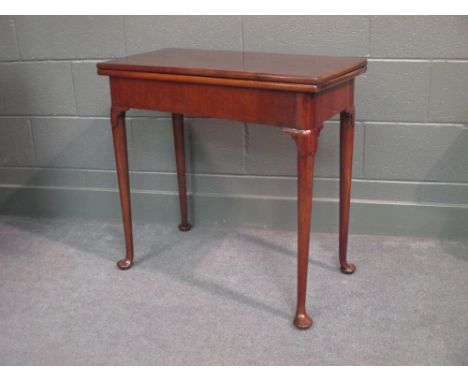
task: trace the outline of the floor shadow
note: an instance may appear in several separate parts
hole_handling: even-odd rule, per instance
[[[146,225],[135,226],[135,258],[134,267],[143,266],[147,269],[164,274],[187,285],[198,288],[211,294],[267,312],[291,321],[293,314],[271,306],[261,301],[214,282],[196,276],[195,271],[198,265],[204,261],[207,252],[204,247],[213,247],[219,239],[224,237],[229,233],[219,229],[215,230],[211,229],[208,238],[203,233],[198,240],[196,235],[189,239],[186,233],[179,232],[176,227],[159,225]],[[124,256],[124,249],[121,224],[113,222],[90,222],[83,219],[53,219],[20,217],[14,216],[8,217],[2,216],[3,223],[76,249],[85,254],[99,257],[109,261],[109,266],[115,267],[115,272],[121,272],[114,264]],[[143,237],[149,238],[149,242],[143,243]],[[141,253],[141,248],[146,248]],[[132,272],[131,269],[125,272]]]
[[[249,296],[215,282],[198,277],[195,272],[199,264],[203,263],[210,250],[230,234],[227,230],[219,229],[207,229],[209,232],[209,238],[204,233],[201,237],[196,235],[190,238],[188,238],[186,233],[180,233],[181,239],[172,245],[166,245],[162,247],[158,245],[153,246],[150,251],[146,252],[139,263],[145,262],[147,267],[162,273],[183,283],[220,297],[227,298],[235,302],[243,304],[289,320],[292,318],[292,314],[276,308]]]
[[[295,258],[297,257],[297,253],[295,249],[294,250],[283,247],[265,239],[250,235],[243,232],[244,233],[236,233],[240,236],[245,240],[250,242],[256,245],[262,246],[269,249],[274,252],[279,254]],[[323,262],[310,258],[309,254],[309,264],[316,266],[329,271],[338,272],[339,270],[338,265],[337,267],[333,267]]]

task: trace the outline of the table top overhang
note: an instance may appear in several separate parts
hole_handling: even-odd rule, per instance
[[[366,71],[367,60],[363,58],[347,57],[300,55],[269,53],[168,48],[146,53],[129,56],[108,61],[97,64],[99,74],[110,76],[153,79],[158,79],[158,75],[164,76],[168,79],[181,80],[177,77],[198,78],[201,82],[210,80],[222,84],[224,80],[227,85],[244,81],[255,82],[261,87],[268,84],[268,87],[275,88],[275,84],[281,89],[295,88],[313,91],[317,91],[350,79]]]

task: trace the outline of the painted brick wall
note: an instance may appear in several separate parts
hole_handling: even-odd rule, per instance
[[[96,75],[96,61],[167,47],[177,47],[332,55],[366,56],[369,61],[368,72],[357,80],[357,114],[351,230],[355,232],[430,234],[467,234],[468,209],[468,17],[454,16],[375,17],[367,16],[170,16],[0,16],[0,211],[7,213],[90,216],[97,217],[119,216],[109,115],[109,92],[107,79]],[[295,148],[293,142],[278,128],[225,121],[194,118],[186,121],[188,167],[193,219],[196,223],[212,223],[295,227]],[[177,220],[175,165],[170,122],[166,113],[132,110],[128,119],[128,138],[135,219]],[[321,230],[336,230],[336,209],[338,162],[338,125],[335,117],[321,133],[316,167],[314,227]]]

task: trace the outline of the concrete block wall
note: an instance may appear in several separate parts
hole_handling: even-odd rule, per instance
[[[357,80],[356,96],[357,110],[351,231],[367,233],[465,236],[468,228],[468,17],[460,16],[112,16],[0,16],[0,212],[46,215],[64,215],[107,218],[120,216],[109,118],[109,88],[107,79],[96,75],[96,63],[102,60],[167,47],[179,47],[308,54],[366,56],[369,62],[367,73]],[[254,225],[295,228],[295,148],[292,140],[278,128],[229,121],[189,118],[185,121],[191,210],[194,224]],[[135,220],[150,219],[154,221],[178,221],[174,156],[170,115],[158,112],[132,110],[128,115],[128,139]],[[337,217],[339,128],[336,118],[327,124],[321,135],[316,166],[313,230],[336,231]]]

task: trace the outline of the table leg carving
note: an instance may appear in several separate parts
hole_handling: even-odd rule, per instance
[[[188,221],[186,181],[185,166],[185,158],[184,137],[183,114],[172,114],[172,120],[174,140],[177,172],[178,184],[179,198],[181,218],[181,224],[178,226],[181,231],[187,231],[191,229],[191,225]]]
[[[291,137],[295,140],[297,148],[298,190],[298,252],[297,287],[297,306],[294,324],[298,329],[306,329],[310,328],[313,322],[311,318],[307,314],[305,305],[306,299],[309,247],[310,229],[312,206],[314,160],[317,149],[319,129],[306,130],[287,129],[283,130],[291,135]]]
[[[354,273],[356,269],[355,265],[347,262],[347,250],[349,221],[350,199],[351,188],[352,168],[353,145],[354,139],[354,106],[340,113],[340,213],[339,236],[339,258],[341,271],[345,274],[350,274]]]
[[[111,111],[111,121],[113,137],[115,157],[118,180],[123,223],[124,229],[126,249],[126,257],[117,263],[118,267],[123,270],[128,269],[133,265],[133,241],[132,226],[131,209],[128,164],[127,145],[125,123],[125,114],[128,108],[112,106]]]

